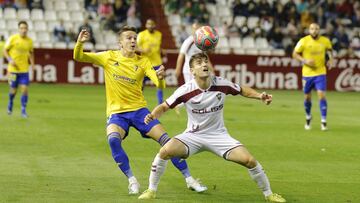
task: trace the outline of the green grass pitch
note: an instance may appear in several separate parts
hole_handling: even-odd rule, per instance
[[[0,83],[0,202],[139,202],[136,196],[128,196],[127,191],[128,184],[125,177],[118,169],[112,159],[105,135],[105,94],[103,86],[90,86],[31,84],[28,111],[30,117],[26,120],[20,117],[19,94],[15,99],[15,108],[12,116],[6,115],[7,95],[7,83]],[[272,105],[266,106],[258,101],[239,97],[228,96],[224,111],[226,125],[231,135],[246,145],[249,150],[262,164],[270,180],[273,191],[282,195],[290,202],[318,203],[341,202],[348,203],[360,202],[360,160],[359,156],[360,132],[360,93],[328,92],[327,96],[329,105],[328,120],[329,131],[325,132],[320,131],[320,119],[317,99],[314,93],[312,131],[304,131],[303,96],[301,91],[267,91],[273,94],[274,100]],[[149,202],[167,203],[172,202],[264,202],[263,196],[249,176],[245,168],[217,157],[210,153],[201,153],[188,159],[188,163],[193,176],[202,180],[210,189],[204,194],[197,194],[188,190],[181,176],[170,163],[160,183],[157,199]],[[132,168],[144,191],[147,187],[150,165],[159,147],[154,141],[142,138],[133,128],[123,145],[129,155]],[[183,131],[186,124],[186,114],[183,108],[179,117],[173,110],[169,112],[160,119],[171,137]],[[156,104],[155,88],[146,87],[145,94],[151,110]],[[169,87],[164,94],[168,96],[175,90]]]

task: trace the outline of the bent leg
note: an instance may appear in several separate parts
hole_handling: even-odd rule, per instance
[[[244,146],[240,146],[231,150],[226,158],[228,160],[242,165],[248,168],[248,171],[251,178],[255,181],[259,188],[263,193],[265,197],[267,197],[272,194],[269,181],[262,167]]]
[[[163,125],[157,124],[159,125],[154,126],[147,135],[156,141],[162,146],[166,145],[166,143],[170,141],[170,137],[167,134],[162,126]],[[165,159],[170,159],[171,157],[171,160],[174,166],[182,173],[185,178],[187,178],[191,176],[187,165],[186,161],[179,158],[177,157],[179,156],[172,156],[168,158]],[[164,159],[166,158],[162,157],[160,157]],[[162,150],[161,148],[160,152]],[[174,146],[177,147],[179,146]]]
[[[166,169],[167,161],[173,157],[184,157],[187,155],[187,151],[185,145],[179,141],[175,139],[172,139],[169,141],[161,148],[159,152],[156,156],[152,164],[151,169],[149,180],[149,189],[153,191],[156,191],[161,177]],[[181,162],[185,162],[185,159],[184,161]]]

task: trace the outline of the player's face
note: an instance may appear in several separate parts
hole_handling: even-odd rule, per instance
[[[309,32],[311,36],[315,39],[319,36],[320,28],[317,24],[311,24],[309,28]]]
[[[28,30],[28,26],[25,24],[20,24],[18,28],[19,30],[20,35],[23,37],[25,37],[27,34]]]
[[[146,28],[151,32],[153,32],[155,29],[156,25],[154,21],[152,20],[147,20],[146,23]]]
[[[195,60],[194,59],[192,66],[191,71],[192,69],[192,73],[195,77],[204,78],[209,77],[210,74],[209,69],[208,59],[206,58],[199,58]]]
[[[127,52],[135,52],[136,48],[137,40],[137,34],[135,32],[131,31],[124,31],[120,36],[120,45],[121,49],[122,49]]]

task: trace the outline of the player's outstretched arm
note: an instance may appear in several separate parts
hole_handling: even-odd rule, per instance
[[[241,89],[241,95],[245,97],[257,99],[262,101],[267,105],[269,105],[272,101],[272,95],[268,94],[265,92],[260,93],[253,89],[249,87],[246,87],[242,86]]]
[[[150,62],[149,62],[145,69],[145,75],[150,78],[150,80],[154,83],[156,87],[164,89],[166,86],[164,78],[165,78],[165,67],[162,65],[160,66],[158,70],[155,71]]]
[[[83,29],[79,34],[76,44],[74,48],[73,57],[74,60],[81,62],[86,62],[95,64],[101,66],[103,57],[102,54],[92,53],[87,52],[87,53],[83,51],[83,44],[88,41],[90,40],[90,33],[85,29]]]
[[[163,103],[154,108],[154,110],[144,118],[145,125],[146,124],[147,124],[151,122],[151,121],[155,119],[159,119],[162,115],[164,113],[169,110],[169,106],[165,103],[167,102],[163,102]]]

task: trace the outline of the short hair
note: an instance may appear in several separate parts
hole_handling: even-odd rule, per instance
[[[189,63],[190,68],[193,68],[192,65],[194,61],[195,60],[203,58],[201,59],[207,59],[209,58],[207,54],[203,52],[200,53],[198,53],[192,56],[191,57]]]
[[[21,24],[25,24],[28,28],[28,23],[25,21],[20,21],[18,22],[18,26],[19,28]]]
[[[124,25],[126,26],[121,27],[118,33],[118,36],[120,36],[123,32],[130,31],[136,32],[136,28],[135,27]]]

